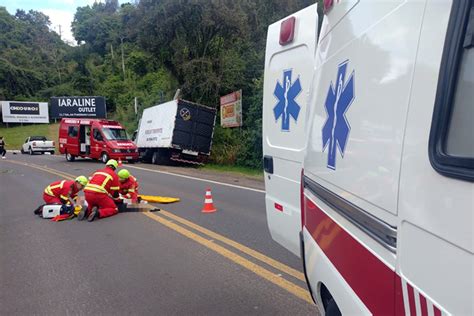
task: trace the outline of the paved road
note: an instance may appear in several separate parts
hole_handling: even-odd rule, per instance
[[[316,313],[316,308],[311,304],[302,278],[300,260],[271,240],[265,219],[264,196],[262,192],[159,173],[159,167],[139,164],[127,166],[140,181],[141,193],[148,194],[181,197],[181,203],[166,205],[161,213],[126,213],[91,223],[74,221],[56,223],[35,217],[31,212],[41,201],[42,190],[51,182],[59,178],[58,172],[70,175],[89,174],[103,165],[89,161],[65,162],[62,157],[10,155],[7,160],[0,161],[0,314],[30,315],[98,314],[229,315],[256,314],[307,315]],[[204,190],[211,185],[218,212],[213,214],[201,214]]]

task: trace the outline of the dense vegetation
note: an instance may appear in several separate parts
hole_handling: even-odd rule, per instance
[[[51,96],[74,95],[104,95],[107,99],[107,107],[113,117],[125,124],[130,132],[136,128],[137,121],[133,108],[133,100],[136,96],[142,109],[172,98],[177,88],[181,89],[183,98],[211,106],[218,106],[220,96],[242,88],[243,95],[244,126],[240,129],[228,129],[216,128],[212,158],[214,162],[233,164],[258,168],[261,164],[262,88],[267,25],[315,2],[310,0],[218,0],[141,0],[131,4],[119,5],[117,0],[108,0],[102,3],[77,8],[72,26],[73,33],[78,45],[71,47],[62,42],[56,33],[49,31],[49,18],[41,13],[33,11],[26,12],[18,10],[14,16],[9,14],[4,7],[0,8],[0,99],[15,100],[48,100]]]

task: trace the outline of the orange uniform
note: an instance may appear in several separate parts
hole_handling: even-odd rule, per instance
[[[44,191],[43,196],[44,201],[48,204],[64,204],[69,201],[69,197],[74,198],[76,197],[79,191],[76,186],[74,180],[63,180],[61,181],[57,181],[52,183],[47,187],[46,187]]]
[[[126,198],[131,199],[134,204],[138,201],[138,186],[139,186],[137,181],[136,178],[130,175],[129,178],[122,182],[120,182],[120,194],[124,196]]]
[[[118,213],[117,207],[112,197],[117,197],[120,186],[118,177],[112,168],[108,167],[95,172],[87,185],[84,189],[85,197],[88,204],[88,212],[90,212],[94,206],[98,206],[99,218],[111,216]]]

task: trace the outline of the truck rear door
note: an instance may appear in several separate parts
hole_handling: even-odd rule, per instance
[[[208,107],[199,105],[185,100],[179,100],[172,143],[179,146],[184,150],[198,153],[209,154],[211,146],[215,120],[216,110]]]
[[[268,30],[265,63],[263,104],[263,143],[266,195],[266,209],[269,228],[273,239],[297,255],[300,255],[299,236],[301,229],[300,192],[300,178],[306,138],[305,129],[306,113],[308,109],[307,104],[314,71],[314,57],[317,44],[318,28],[318,20],[317,5],[315,4],[271,25]]]

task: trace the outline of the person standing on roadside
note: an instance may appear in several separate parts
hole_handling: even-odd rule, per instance
[[[5,145],[6,145],[3,139],[3,136],[0,136],[0,154],[2,155],[2,159],[6,159],[5,154],[6,154]]]

